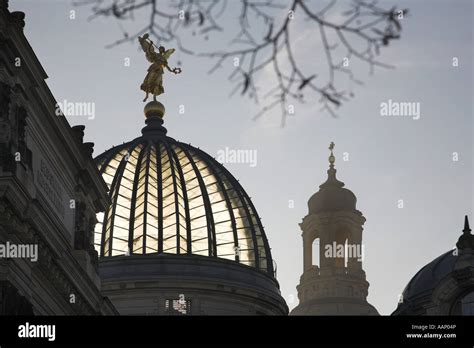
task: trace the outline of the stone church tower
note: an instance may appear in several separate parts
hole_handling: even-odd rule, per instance
[[[365,219],[361,212],[356,209],[356,196],[349,190],[344,188],[344,183],[336,179],[335,158],[333,154],[334,143],[330,143],[330,151],[328,177],[327,181],[320,186],[320,190],[311,197],[308,202],[309,212],[300,225],[302,231],[304,254],[304,270],[297,287],[299,301],[299,305],[292,310],[291,315],[378,315],[377,310],[366,300],[369,286],[362,265],[363,252],[362,237],[363,226]],[[316,247],[319,241],[319,262],[313,259],[313,242]]]

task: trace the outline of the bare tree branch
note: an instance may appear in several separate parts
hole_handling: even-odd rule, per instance
[[[113,17],[119,21],[134,20],[136,11],[149,11],[150,17],[147,25],[131,36],[124,30],[124,36],[106,47],[113,47],[129,41],[134,42],[139,35],[148,32],[159,41],[176,44],[179,50],[190,55],[211,58],[214,62],[208,73],[213,73],[232,60],[234,68],[229,75],[229,81],[234,85],[231,96],[238,92],[259,102],[263,81],[270,70],[277,85],[264,95],[265,104],[255,118],[260,117],[278,105],[281,109],[283,126],[287,116],[292,114],[295,102],[304,102],[306,95],[318,94],[322,109],[336,117],[335,109],[354,96],[353,91],[336,87],[342,77],[358,84],[363,83],[354,76],[351,66],[355,62],[366,64],[372,74],[376,67],[389,68],[393,66],[377,60],[381,48],[389,45],[391,41],[399,38],[402,29],[401,22],[409,10],[393,7],[386,9],[379,7],[376,0],[361,0],[345,1],[338,7],[338,0],[327,1],[321,6],[321,1],[301,0],[240,0],[237,30],[227,49],[204,52],[196,52],[183,43],[182,39],[186,31],[207,41],[210,35],[229,29],[228,19],[229,5],[228,0],[170,0],[158,2],[158,0],[77,0],[75,4],[91,6],[92,12],[91,19],[98,17]],[[307,21],[306,27],[319,33],[319,41],[316,35],[303,39],[311,47],[315,60],[321,55],[318,45],[323,47],[327,71],[318,71],[304,66],[304,58],[295,53],[295,44],[300,38],[292,37],[299,34],[296,27],[296,22]],[[264,28],[265,34],[259,37],[257,28]],[[335,17],[340,19],[327,19]]]

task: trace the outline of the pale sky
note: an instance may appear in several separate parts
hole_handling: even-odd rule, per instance
[[[403,20],[402,38],[382,50],[381,59],[396,66],[395,70],[378,69],[371,77],[364,65],[354,67],[357,77],[366,83],[362,86],[354,86],[355,98],[338,110],[336,119],[321,111],[317,96],[295,106],[295,115],[287,119],[285,128],[280,126],[280,112],[278,108],[255,121],[251,118],[262,107],[238,95],[228,98],[233,86],[226,78],[231,69],[226,67],[212,75],[206,74],[213,64],[208,60],[175,53],[170,60],[172,67],[181,59],[183,74],[165,76],[165,95],[160,99],[166,107],[165,125],[171,137],[199,147],[215,157],[222,148],[257,150],[257,166],[247,164],[225,164],[251,197],[262,220],[278,267],[278,278],[282,293],[290,308],[297,305],[296,287],[302,272],[303,259],[301,233],[298,225],[307,213],[307,201],[326,178],[328,146],[334,140],[338,177],[358,198],[357,207],[367,219],[363,235],[365,258],[363,265],[370,285],[368,300],[382,314],[390,314],[396,307],[399,295],[412,276],[423,266],[442,253],[454,247],[463,227],[464,214],[468,214],[473,221],[473,83],[473,3],[468,0],[435,0],[401,1],[380,1],[381,6],[410,8],[410,17]],[[139,87],[146,73],[147,63],[136,42],[109,49],[103,47],[121,37],[120,26],[112,19],[87,20],[91,8],[72,6],[72,2],[55,0],[10,0],[10,9],[26,12],[25,34],[49,76],[47,82],[57,101],[94,102],[96,109],[95,118],[69,117],[71,125],[86,124],[85,140],[95,142],[95,156],[113,146],[140,136],[143,125],[143,94]],[[298,58],[305,65],[324,72],[324,53],[315,36],[311,36],[311,21],[297,24],[298,34],[295,38]],[[420,103],[420,119],[380,116],[380,104],[389,101]],[[211,37],[208,44],[217,49],[226,49],[230,38],[225,31],[217,37]],[[140,23],[122,23],[123,27],[143,27]],[[264,77],[259,81],[264,87],[272,79]],[[187,111],[180,116],[178,108],[182,103]],[[458,58],[459,67],[452,67],[453,56]],[[76,19],[70,20],[70,10],[76,10]],[[123,65],[127,56],[132,64],[129,68]],[[349,154],[348,162],[341,159],[344,152]],[[453,152],[458,153],[458,161],[453,161]],[[397,208],[400,198],[404,203],[403,208]]]

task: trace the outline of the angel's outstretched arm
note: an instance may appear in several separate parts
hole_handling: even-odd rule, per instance
[[[138,38],[140,45],[142,49],[145,53],[148,51],[148,47],[146,38],[142,37],[139,36]]]
[[[156,54],[155,50],[154,49],[153,43],[151,40],[147,40],[148,36],[146,33],[143,37],[139,37],[139,42],[142,49],[145,52],[147,60],[150,62],[153,62],[153,59]]]
[[[151,41],[149,41],[147,53],[155,53],[153,45],[153,42]]]

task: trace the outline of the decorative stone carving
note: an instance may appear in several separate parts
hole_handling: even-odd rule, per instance
[[[98,267],[98,255],[94,247],[94,230],[97,220],[94,212],[86,210],[86,206],[83,202],[79,202],[76,206],[75,234],[74,241],[74,249],[79,250],[83,250],[87,251],[90,256],[93,267],[97,269]]]
[[[10,0],[0,0],[0,8],[8,9],[9,3],[8,5],[9,1]]]
[[[80,294],[79,290],[72,282],[69,275],[58,265],[60,261],[55,255],[56,255],[51,248],[45,241],[38,232],[35,231],[32,240],[23,240],[23,242],[28,244],[33,243],[38,245],[38,261],[34,266],[39,268],[60,294],[64,301],[69,301],[70,294],[75,294],[76,302],[74,305],[74,310],[76,314],[85,315],[93,315],[97,313],[85,299]],[[5,202],[0,202],[0,222],[5,229],[16,232],[20,223],[27,225],[28,232],[32,232],[33,228],[26,222],[22,221],[21,217],[17,216]]]
[[[8,121],[3,119],[0,119],[0,143],[5,144],[10,142],[11,136],[11,129],[10,125]]]
[[[20,11],[16,11],[11,13],[9,18],[11,22],[15,23],[21,27],[23,29],[25,25],[25,13]]]
[[[94,149],[94,143],[92,142],[85,142],[87,143],[83,143],[83,145],[84,153],[85,153],[87,157],[92,158],[92,156]]]
[[[16,119],[17,127],[17,141],[18,151],[21,155],[21,160],[24,164],[30,168],[32,168],[32,154],[31,150],[27,147],[26,140],[26,135],[27,119],[28,115],[26,111],[23,107],[17,109]]]
[[[74,247],[77,251],[77,249],[85,249],[86,245],[85,243],[86,239],[86,227],[85,220],[86,222],[85,209],[85,205],[83,202],[79,202],[76,204],[75,223],[75,236]]]
[[[9,118],[11,98],[11,88],[9,85],[0,82],[0,166],[4,168],[4,170],[9,171],[13,171],[15,167],[15,164],[13,156],[10,150],[11,146],[12,130],[11,124]]]
[[[33,308],[31,304],[25,297],[20,295],[17,289],[7,281],[0,281],[0,315],[34,315]]]
[[[32,153],[28,148],[26,142],[26,135],[27,119],[28,115],[24,107],[12,104],[12,88],[8,85],[0,82],[0,164],[6,171],[14,171],[16,165],[14,153],[18,152],[21,156],[21,162],[30,168],[32,168]]]
[[[11,97],[11,87],[8,85],[4,83],[0,82],[0,118],[8,120],[9,108]]]
[[[78,140],[82,145],[83,141],[85,126],[83,125],[75,125],[77,126],[73,126],[71,129],[73,133],[74,138],[77,140]]]

